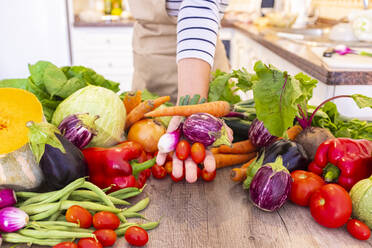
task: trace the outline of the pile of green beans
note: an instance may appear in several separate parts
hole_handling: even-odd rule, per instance
[[[145,216],[139,213],[149,205],[150,199],[147,197],[132,205],[126,199],[137,196],[144,190],[133,187],[126,188],[107,194],[105,193],[111,188],[101,189],[83,178],[79,178],[62,189],[56,191],[44,193],[26,192],[17,192],[18,203],[17,206],[29,215],[30,221],[28,225],[24,228],[15,233],[11,233],[3,234],[3,240],[10,243],[23,243],[53,246],[61,242],[74,240],[80,238],[95,238],[94,229],[88,229],[80,228],[78,224],[67,222],[63,213],[70,207],[74,205],[78,205],[86,209],[93,215],[97,212],[104,211],[115,213],[121,221],[119,228],[115,230],[118,236],[122,236],[130,226],[140,226],[146,230],[150,230],[156,228],[160,222],[134,223],[127,222],[127,218],[139,218],[147,220]],[[120,208],[115,205],[127,206],[127,208]]]

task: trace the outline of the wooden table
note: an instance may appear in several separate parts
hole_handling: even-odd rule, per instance
[[[269,247],[281,248],[296,247],[305,248],[309,247],[340,248],[372,247],[372,239],[365,241],[359,241],[351,237],[347,232],[345,228],[331,229],[320,226],[312,219],[309,209],[294,205],[288,202],[280,210],[271,213],[262,211],[252,205],[249,200],[247,193],[242,189],[241,184],[236,184],[229,179],[230,168],[226,168],[218,171],[216,179],[209,183],[202,182],[193,184],[181,183],[173,183],[169,177],[163,180],[151,179],[145,191],[150,197],[151,201],[149,207],[143,212],[149,219],[154,220],[163,217],[159,227],[149,232],[150,239],[147,247],[155,248],[174,247],[210,248],[225,247],[231,248],[250,247],[264,248]],[[130,247],[123,238],[115,244],[115,248]],[[9,244],[4,243],[2,247],[9,248]],[[132,199],[136,202],[140,198]],[[21,245],[17,247],[26,247],[26,245]]]

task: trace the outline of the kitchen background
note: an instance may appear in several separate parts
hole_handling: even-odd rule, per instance
[[[263,0],[231,0],[223,21],[220,35],[225,44],[232,68],[233,69],[244,67],[251,71],[256,60],[262,60],[290,73],[295,74],[302,71],[314,77],[320,81],[314,92],[313,104],[319,103],[324,99],[335,95],[359,93],[372,97],[372,58],[355,55],[340,56],[336,54],[331,58],[323,58],[323,51],[338,44],[346,44],[364,51],[372,51],[372,1],[350,0]],[[0,79],[28,77],[27,64],[42,60],[49,60],[58,66],[69,65],[83,65],[91,68],[109,79],[120,82],[122,91],[130,90],[133,70],[132,59],[132,33],[133,21],[126,1],[113,0],[2,0],[0,6]],[[372,120],[372,110],[368,109],[359,110],[352,101],[345,100],[336,101],[340,113],[346,116]]]

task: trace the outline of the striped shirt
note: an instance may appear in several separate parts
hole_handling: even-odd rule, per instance
[[[213,67],[214,56],[217,38],[221,20],[229,0],[166,0],[166,6],[168,14],[172,16],[177,16],[178,23],[177,26],[177,62],[184,58],[199,58],[209,63]]]

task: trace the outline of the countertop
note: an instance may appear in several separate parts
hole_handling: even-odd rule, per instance
[[[312,218],[308,208],[301,207],[288,202],[280,209],[272,213],[261,211],[250,203],[247,193],[243,190],[241,185],[231,181],[229,177],[230,168],[218,169],[217,176],[213,182],[200,182],[193,184],[183,183],[173,183],[169,177],[163,180],[150,179],[144,192],[149,195],[151,200],[149,206],[142,212],[151,220],[156,220],[162,217],[160,226],[149,232],[149,243],[145,246],[153,248],[174,247],[197,248],[213,248],[224,247],[245,248],[249,247],[266,248],[289,248],[308,247],[317,248],[321,247],[328,248],[372,248],[372,239],[365,241],[360,241],[353,238],[348,234],[345,227],[333,229],[323,227],[315,222]],[[130,247],[123,237],[115,243],[115,248]],[[3,248],[10,248],[11,244],[3,244]],[[26,248],[26,245],[21,245],[17,248]],[[43,247],[34,245],[33,248]],[[140,199],[132,199],[136,202]]]

